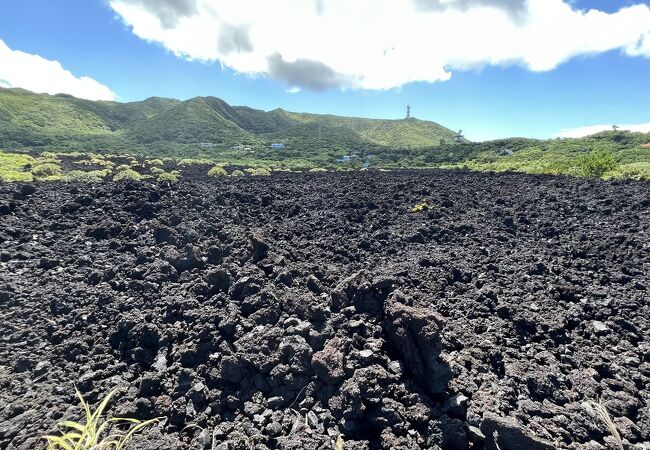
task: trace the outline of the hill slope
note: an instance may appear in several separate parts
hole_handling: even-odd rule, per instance
[[[152,152],[162,148],[175,148],[207,142],[218,148],[227,149],[236,145],[247,145],[259,148],[267,147],[272,142],[281,142],[291,149],[317,151],[321,149],[360,150],[383,148],[423,148],[453,142],[454,132],[436,123],[416,119],[400,120],[380,120],[289,112],[278,109],[269,112],[241,106],[232,106],[217,97],[198,97],[184,101],[155,97],[139,102],[125,103],[83,100],[66,95],[37,94],[20,89],[0,89],[0,148],[17,149],[97,150],[101,151],[126,150]]]

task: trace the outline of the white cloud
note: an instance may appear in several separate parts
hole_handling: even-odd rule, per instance
[[[238,72],[256,76],[269,76],[284,81],[287,85],[319,90],[331,87],[373,89],[391,89],[415,81],[433,82],[448,80],[454,71],[490,65],[519,64],[533,71],[547,71],[576,56],[594,54],[617,49],[630,56],[650,57],[650,7],[644,4],[633,5],[612,13],[576,10],[565,0],[226,0],[183,0],[181,8],[171,8],[172,0],[109,0],[111,6],[138,37],[161,44],[177,55],[191,60],[216,61]]]
[[[89,77],[76,77],[69,71],[63,68],[59,62],[45,59],[40,56],[11,49],[0,39],[0,87],[20,87],[34,92],[51,94],[64,93],[91,100],[115,100],[115,94],[106,86]]]
[[[553,137],[568,138],[578,138],[598,133],[604,131],[610,131],[613,129],[613,125],[598,125],[588,126],[571,129],[566,129],[553,135]],[[650,132],[650,123],[643,123],[641,124],[625,124],[617,125],[620,130],[625,130],[629,131],[646,133]]]
[[[291,88],[286,89],[286,93],[292,94],[296,94],[300,92],[301,90],[302,89],[296,86],[289,87]]]

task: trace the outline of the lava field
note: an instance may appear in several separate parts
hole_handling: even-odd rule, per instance
[[[81,418],[75,386],[94,404],[114,388],[121,388],[107,410],[112,416],[165,419],[134,438],[129,449],[261,450],[266,449],[486,449],[490,450],[615,449],[617,444],[591,402],[600,401],[610,413],[626,449],[650,450],[650,182],[613,182],[507,173],[487,174],[453,171],[378,172],[287,174],[260,177],[185,180],[171,186],[148,183],[0,183],[0,449],[43,449],[42,435],[52,433],[60,420]]]

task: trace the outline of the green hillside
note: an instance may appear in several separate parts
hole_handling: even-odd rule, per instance
[[[12,150],[34,150],[124,152],[178,156],[202,154],[209,148],[211,152],[226,152],[236,146],[245,146],[262,151],[274,142],[281,142],[292,152],[315,152],[326,150],[341,152],[372,151],[384,148],[405,148],[410,149],[432,147],[453,141],[454,133],[441,125],[412,118],[407,120],[380,120],[289,112],[278,109],[269,112],[242,106],[232,106],[217,97],[198,97],[184,101],[156,97],[138,102],[125,103],[81,100],[67,95],[53,95],[37,94],[20,89],[0,89],[0,148]]]
[[[73,152],[90,153],[89,163],[93,170],[105,169],[107,165],[98,160],[100,154],[137,155],[155,159],[166,157],[178,160],[189,159],[237,167],[261,167],[275,170],[321,168],[333,169],[442,167],[497,171],[518,171],[537,173],[605,176],[627,178],[650,178],[650,149],[643,146],[650,141],[650,134],[610,131],[579,139],[542,140],[515,138],[476,143],[469,142],[455,143],[454,132],[436,123],[417,119],[383,120],[289,112],[282,109],[264,111],[242,106],[232,106],[217,97],[198,97],[184,101],[155,97],[143,101],[127,103],[82,100],[66,95],[42,95],[23,90],[0,88],[0,154],[0,178],[17,180],[33,177],[60,176],[59,169],[53,171],[47,156],[43,161],[33,158],[45,152],[60,154]],[[282,143],[285,147],[279,150],[271,148],[271,143]],[[118,166],[130,159],[117,159]]]

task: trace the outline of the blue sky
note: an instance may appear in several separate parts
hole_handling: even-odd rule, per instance
[[[587,52],[539,70],[541,56],[524,56],[513,64],[457,63],[461,68],[446,69],[452,74],[449,80],[407,82],[403,80],[414,75],[403,70],[377,82],[383,85],[377,90],[368,77],[354,85],[344,82],[313,91],[309,81],[282,72],[241,70],[245,63],[218,56],[205,58],[199,45],[180,49],[172,39],[149,35],[155,33],[164,34],[169,28],[134,31],[140,16],[135,12],[128,14],[104,0],[23,0],[3,3],[0,16],[0,39],[10,49],[58,62],[75,77],[89,77],[112,91],[118,101],[131,101],[157,96],[185,99],[197,96],[217,96],[234,105],[245,105],[266,110],[279,107],[295,111],[381,118],[402,118],[407,104],[411,104],[415,117],[438,122],[453,129],[463,129],[470,139],[479,140],[512,136],[549,137],[563,130],[602,124],[641,124],[650,122],[650,60],[647,54],[633,55],[623,47]],[[572,1],[572,10],[596,9],[614,15],[622,8],[635,5],[647,8],[646,2],[620,0]],[[427,59],[427,46],[418,49],[417,58]],[[22,86],[20,81],[13,78],[5,85]],[[0,59],[0,81],[3,66],[12,62]],[[305,60],[316,61],[313,51]],[[278,37],[277,47],[287,51]],[[139,0],[122,0],[136,5]],[[650,33],[650,20],[645,31]],[[288,92],[292,86],[297,93]]]

